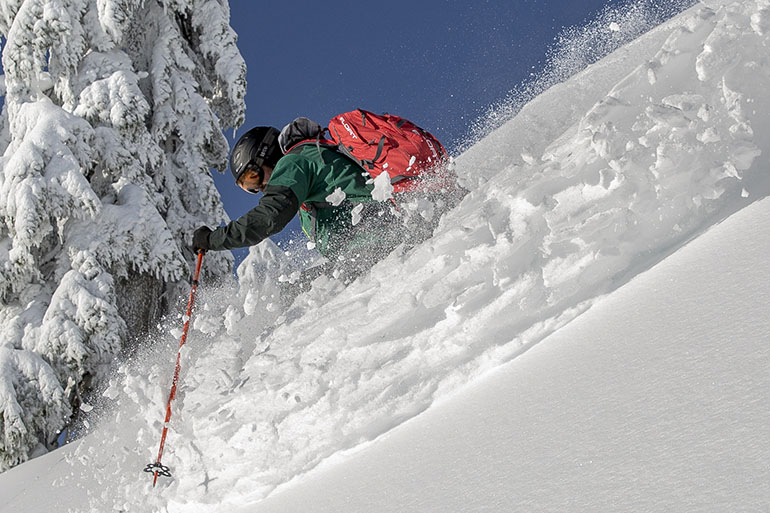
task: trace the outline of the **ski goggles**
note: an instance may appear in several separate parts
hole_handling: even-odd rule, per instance
[[[256,194],[261,191],[265,184],[264,183],[265,174],[261,166],[257,166],[250,163],[246,166],[244,171],[240,176],[236,183],[243,190],[252,194]]]

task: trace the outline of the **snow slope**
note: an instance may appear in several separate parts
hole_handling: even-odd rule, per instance
[[[154,459],[175,350],[178,319],[172,319],[153,347],[122,368],[89,421],[99,427],[63,458],[54,453],[46,461],[61,459],[40,482],[55,480],[68,491],[56,500],[83,511],[216,511],[251,505],[334,455],[369,442],[412,418],[412,426],[440,410],[425,411],[439,400],[450,406],[454,395],[486,373],[514,359],[588,310],[596,316],[610,300],[603,297],[662,260],[721,220],[768,195],[770,55],[770,1],[746,0],[735,2],[704,2],[535,100],[518,117],[457,159],[457,169],[473,192],[456,209],[445,216],[434,238],[412,251],[392,254],[362,279],[345,288],[333,280],[321,278],[284,313],[271,300],[275,285],[265,278],[265,268],[292,270],[285,256],[273,246],[258,247],[241,267],[241,291],[207,288],[203,292],[189,343],[183,357],[183,388],[177,398],[164,460],[176,475],[152,491],[140,468]],[[3,504],[14,511],[33,511],[46,499],[32,489]],[[607,428],[627,397],[619,393],[606,416],[590,417]],[[541,354],[539,348],[516,360],[508,369],[514,376]],[[516,430],[536,432],[539,425],[530,417],[517,418]],[[556,407],[568,411],[576,404],[563,389]],[[613,377],[596,371],[584,383]],[[19,475],[16,469],[0,477],[0,483]],[[557,441],[570,428],[552,430]],[[602,437],[584,442],[598,448]],[[643,357],[655,357],[634,344]],[[661,364],[662,380],[671,369]]]
[[[437,512],[486,511],[729,512],[767,512],[770,508],[770,344],[770,317],[766,314],[770,296],[770,198],[744,209],[615,292],[597,301],[590,310],[522,355],[362,449],[341,457],[284,486],[256,507],[244,507],[242,512]]]

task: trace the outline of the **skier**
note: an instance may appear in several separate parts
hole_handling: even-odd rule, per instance
[[[255,127],[238,140],[231,153],[230,169],[238,186],[248,192],[263,194],[257,206],[238,219],[213,230],[204,225],[194,232],[192,245],[195,250],[226,250],[254,245],[279,232],[299,213],[302,229],[320,253],[330,261],[328,267],[343,269],[351,278],[366,270],[406,239],[423,239],[431,234],[439,215],[428,220],[418,215],[409,215],[393,201],[376,201],[372,195],[374,188],[372,181],[360,164],[330,145],[322,144],[322,126],[306,118],[298,118],[280,131],[272,127]],[[454,198],[447,195],[439,200],[445,204]],[[303,140],[305,144],[292,148]]]

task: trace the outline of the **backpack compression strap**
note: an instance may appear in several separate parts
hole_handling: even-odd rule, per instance
[[[352,147],[350,149],[342,144],[338,144],[337,150],[358,163],[365,170],[369,171],[375,168],[374,164],[382,154],[386,140],[386,136],[382,135],[378,143],[376,155],[371,159],[365,160],[361,160],[354,156],[351,151]],[[338,140],[342,140],[339,134],[334,127],[333,127]]]

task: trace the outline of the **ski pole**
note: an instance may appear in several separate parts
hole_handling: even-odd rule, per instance
[[[176,394],[177,386],[180,370],[181,350],[186,340],[196,295],[203,258],[205,251],[199,249],[195,271],[193,277],[189,299],[181,337],[176,360],[176,365],[171,388],[166,407],[166,413],[156,462],[148,464],[143,471],[153,474],[153,487],[155,487],[158,476],[171,477],[169,467],[162,465],[161,461],[164,449],[169,423],[171,416],[171,404]]]

